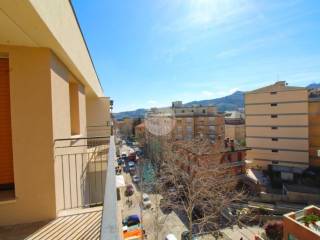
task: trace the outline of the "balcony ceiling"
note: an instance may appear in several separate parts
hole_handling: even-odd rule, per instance
[[[58,56],[81,83],[85,85],[89,95],[94,95],[102,98],[104,95],[84,40],[70,4],[68,0],[62,1],[14,0],[4,0],[0,2],[0,44],[9,45],[27,46],[32,47],[45,47],[49,48]]]

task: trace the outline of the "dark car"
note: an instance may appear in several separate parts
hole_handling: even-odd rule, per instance
[[[198,238],[196,236],[192,235],[192,239],[189,238],[189,231],[184,231],[181,235],[181,240],[198,240]]]
[[[130,184],[126,186],[125,195],[125,196],[129,197],[127,196],[132,196],[134,192],[134,188],[132,184]]]
[[[135,161],[136,159],[136,153],[133,152],[129,154],[128,159],[131,161]]]
[[[140,219],[138,215],[131,215],[127,217],[122,221],[122,224],[125,226],[127,226],[129,227],[137,224],[140,224]]]

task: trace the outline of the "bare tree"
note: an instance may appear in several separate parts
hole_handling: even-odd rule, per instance
[[[219,149],[219,144],[213,145],[209,140],[203,139],[196,139],[188,141],[176,141],[172,142],[168,141],[162,145],[163,154],[163,158],[160,163],[159,176],[157,183],[157,189],[164,199],[163,203],[167,208],[171,208],[176,210],[184,215],[189,233],[189,239],[192,239],[192,233],[211,232],[217,232],[221,225],[221,212],[225,209],[231,206],[234,202],[242,200],[245,197],[243,191],[237,189],[238,178],[234,175],[231,164],[220,164],[221,155]]]

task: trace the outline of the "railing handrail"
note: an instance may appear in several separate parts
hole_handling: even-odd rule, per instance
[[[114,136],[110,136],[109,149],[107,166],[104,199],[102,219],[101,226],[101,240],[119,240],[118,212],[117,207],[116,179],[115,171],[114,170],[116,158],[116,150]]]
[[[54,143],[58,141],[62,141],[75,140],[83,140],[98,139],[109,139],[109,137],[107,136],[94,136],[92,137],[76,137],[66,138],[54,139]]]

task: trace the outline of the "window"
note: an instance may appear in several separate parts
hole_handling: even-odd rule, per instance
[[[272,113],[271,118],[277,118],[279,116],[275,114],[273,114]]]
[[[186,111],[184,110],[180,111],[183,113]]]
[[[10,96],[10,87],[9,64],[9,60],[5,55],[3,58],[0,52],[0,87],[1,91],[0,96],[0,201],[7,200],[15,198],[15,194],[14,190],[15,186],[14,179],[14,175],[12,147],[11,115]]]
[[[270,128],[273,130],[277,130],[279,128],[274,126]]]
[[[275,152],[279,152],[280,151],[276,149],[272,149],[271,151],[277,153]]]
[[[272,103],[270,104],[272,108],[273,107],[274,107],[278,105],[277,103]]]
[[[278,141],[278,138],[272,138],[272,141]]]
[[[272,95],[274,95],[278,93],[274,91],[269,93]]]
[[[206,110],[204,109],[203,108],[202,113],[206,113]]]
[[[70,113],[71,131],[71,135],[76,135],[80,134],[80,127],[79,108],[79,86],[77,83],[73,82],[69,82],[69,93],[70,109]]]
[[[279,164],[279,161],[272,161],[272,164]]]

